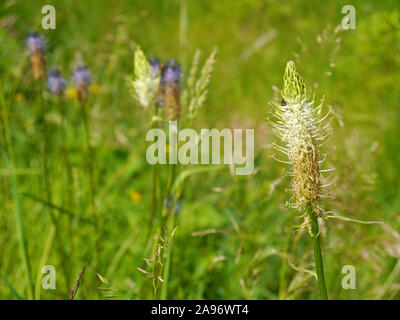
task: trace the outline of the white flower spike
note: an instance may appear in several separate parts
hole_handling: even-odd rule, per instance
[[[160,85],[160,72],[156,71],[152,71],[150,64],[147,58],[139,46],[135,51],[134,58],[134,72],[135,78],[132,83],[133,88],[135,97],[139,103],[143,108],[148,109],[152,105],[154,101]]]
[[[282,104],[272,103],[274,119],[270,121],[275,134],[281,139],[282,145],[274,144],[275,148],[286,155],[293,169],[292,188],[293,195],[291,205],[307,218],[307,207],[311,206],[315,215],[322,215],[323,211],[320,206],[320,200],[321,196],[320,192],[322,176],[321,175],[320,166],[326,155],[320,153],[320,147],[326,136],[327,130],[327,126],[323,126],[323,122],[329,114],[329,112],[325,117],[321,117],[323,101],[318,106],[314,106],[314,96],[304,82],[293,61],[289,61],[286,66],[283,81],[283,89],[281,93],[283,98]]]

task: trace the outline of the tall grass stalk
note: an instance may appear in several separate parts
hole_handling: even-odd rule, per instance
[[[50,256],[52,247],[56,236],[57,230],[56,226],[52,223],[51,223],[49,231],[48,231],[46,239],[43,246],[43,249],[41,258],[39,262],[38,268],[35,285],[35,299],[38,300],[40,299],[41,291],[41,283],[43,274],[41,272],[42,267],[48,263]]]
[[[146,239],[146,243],[148,243],[151,235],[154,221],[158,207],[157,203],[159,198],[157,192],[158,194],[157,186],[159,178],[159,165],[155,164],[152,169],[152,187],[150,202],[150,217],[149,219],[147,232]],[[157,119],[158,111],[158,106],[159,105],[155,104],[154,109],[156,120],[150,119],[150,120],[152,124],[152,129],[156,128],[160,125]]]
[[[172,188],[176,178],[177,173],[179,168],[179,164],[177,163],[175,164],[169,164],[168,167],[168,175],[165,195],[164,198],[165,203],[163,205],[163,212],[162,217],[164,221],[163,224],[167,226],[169,218],[173,216],[175,212],[174,207],[173,205],[175,200],[175,196],[177,196],[172,193]],[[175,152],[173,148],[178,147],[173,145],[172,145],[171,141],[169,144],[169,152]],[[174,137],[169,137],[170,142],[173,138]]]
[[[95,199],[96,189],[94,171],[94,155],[93,151],[91,147],[91,129],[86,107],[86,103],[80,103],[80,108],[84,127],[85,139],[86,151],[87,163],[89,182],[90,202],[90,206],[91,214],[93,221],[94,243],[95,247],[94,256],[94,265],[98,266],[99,252],[99,243],[98,224],[98,220],[96,210]]]
[[[172,254],[173,243],[173,239],[171,237],[170,243],[168,247],[168,251],[165,263],[165,267],[163,271],[163,278],[164,282],[161,291],[160,299],[163,300],[167,300],[168,296],[169,278],[171,266]]]
[[[51,206],[53,204],[52,197],[52,193],[50,177],[49,158],[48,160],[49,152],[49,131],[46,116],[46,112],[45,103],[43,97],[43,83],[38,80],[38,92],[41,116],[42,124],[42,167],[46,201],[49,205],[48,208],[52,224],[46,239],[36,279],[35,290],[35,298],[40,300],[41,286],[41,276],[42,278],[41,270],[42,266],[46,265],[48,262],[55,238],[58,237],[57,232],[59,230],[58,225],[57,218],[54,213]],[[62,253],[62,244],[61,239],[58,239],[59,243],[59,247]],[[64,264],[63,268],[65,268]]]
[[[70,261],[72,260],[73,244],[73,234],[72,229],[74,206],[73,176],[72,167],[70,162],[68,148],[67,144],[68,134],[68,125],[67,114],[65,106],[63,103],[63,99],[60,95],[58,98],[58,105],[62,118],[62,124],[61,128],[62,138],[62,145],[61,150],[63,158],[64,166],[67,179],[67,184],[66,197],[67,201],[66,207],[68,211],[68,239],[69,245],[68,252],[69,258],[67,264],[68,273],[66,275],[66,282],[68,287],[70,285],[71,277],[71,266]]]
[[[31,273],[31,270],[27,252],[25,235],[24,228],[22,207],[21,204],[18,191],[17,183],[14,172],[14,167],[11,162],[7,154],[4,149],[0,146],[0,151],[7,165],[9,172],[11,183],[11,190],[14,202],[14,208],[15,218],[17,229],[18,242],[20,254],[23,266],[27,284],[28,290],[28,299],[33,299],[34,295],[34,290]]]
[[[1,99],[2,108],[1,109],[1,115],[5,138],[6,148],[7,153],[11,163],[14,163],[14,151],[12,145],[12,141],[10,129],[9,114],[10,109],[8,107],[5,101],[4,94],[2,94]]]
[[[188,22],[188,0],[180,0],[180,5],[179,26],[179,36],[180,56],[180,60],[184,68],[186,68],[187,64],[187,44]]]
[[[49,154],[49,130],[46,118],[46,110],[44,101],[43,96],[43,83],[38,81],[38,92],[40,105],[42,125],[43,125],[42,130],[42,163],[44,184],[46,199],[48,203],[52,204],[52,193],[50,177],[49,160],[48,158]],[[56,220],[53,212],[50,206],[49,209],[50,216],[54,224],[56,224]]]

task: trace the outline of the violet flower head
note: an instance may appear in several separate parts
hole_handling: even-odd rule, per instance
[[[55,95],[62,95],[65,89],[65,84],[66,82],[64,78],[62,78],[60,69],[56,67],[54,67],[49,70],[48,75],[47,82],[47,86],[51,93]]]
[[[156,76],[158,75],[161,69],[161,60],[159,58],[155,57],[151,58],[150,57],[149,61],[151,69],[151,75]]]
[[[28,47],[30,52],[30,55],[37,52],[41,52],[43,53],[45,49],[45,40],[43,36],[38,34],[36,31],[30,31],[29,34],[30,35],[26,38],[25,43]]]
[[[161,78],[162,84],[171,83],[171,82],[175,83],[179,83],[179,80],[182,75],[180,65],[176,60],[172,59],[171,59],[167,61],[162,70],[162,76]]]
[[[179,121],[181,108],[180,103],[180,88],[179,81],[182,74],[181,71],[180,65],[175,59],[170,59],[163,67],[161,77],[161,83],[163,90],[163,101],[165,105],[165,112],[168,120],[173,121]]]
[[[89,70],[83,65],[79,65],[75,70],[73,74],[73,78],[76,83],[77,87],[77,95],[78,101],[82,104],[86,103],[88,99],[88,84],[90,83],[91,79],[91,74]]]
[[[180,212],[182,205],[182,199],[180,198],[178,198],[175,205],[175,212],[173,213],[178,214]],[[174,208],[174,202],[175,196],[173,195],[171,195],[168,201],[168,207],[171,212]]]
[[[45,78],[46,74],[46,63],[44,54],[45,48],[45,42],[44,37],[39,35],[36,31],[30,31],[28,36],[25,41],[25,43],[29,49],[29,55],[31,63],[33,78],[36,80]]]
[[[91,80],[91,74],[89,70],[83,65],[77,66],[73,74],[73,78],[76,83],[78,87],[83,86],[87,87]]]

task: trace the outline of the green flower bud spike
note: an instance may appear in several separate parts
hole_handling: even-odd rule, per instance
[[[289,61],[286,66],[283,81],[282,98],[282,104],[272,103],[274,119],[270,122],[275,134],[280,138],[282,145],[274,144],[275,148],[286,156],[289,161],[281,161],[292,165],[291,175],[292,179],[292,197],[289,203],[291,207],[296,208],[305,220],[303,225],[309,227],[313,243],[318,283],[322,299],[327,299],[327,295],[325,282],[320,244],[320,236],[318,225],[318,217],[323,216],[323,211],[320,205],[321,196],[320,192],[322,179],[320,166],[325,155],[320,153],[320,146],[326,136],[327,126],[321,125],[329,114],[321,118],[321,111],[323,103],[316,107],[314,105],[314,98],[298,72],[293,61]]]

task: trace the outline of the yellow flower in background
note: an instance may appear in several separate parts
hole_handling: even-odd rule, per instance
[[[66,89],[65,93],[67,98],[72,99],[76,99],[77,97],[77,93],[75,88],[69,88],[67,89]]]
[[[67,88],[65,92],[66,97],[70,99],[77,99],[77,92],[76,88]],[[97,94],[100,90],[100,86],[97,84],[91,84],[89,88],[90,92],[94,93],[92,94]]]
[[[167,154],[168,153],[169,153],[170,148],[168,144],[167,144],[165,148]]]
[[[139,203],[142,199],[143,195],[139,192],[135,190],[131,192],[130,195],[131,200],[135,203]]]
[[[22,93],[15,93],[14,98],[16,102],[17,102],[21,101],[24,97]]]
[[[94,83],[95,84],[91,84],[90,87],[90,91],[94,94],[98,94],[100,90],[100,86],[99,85]]]

